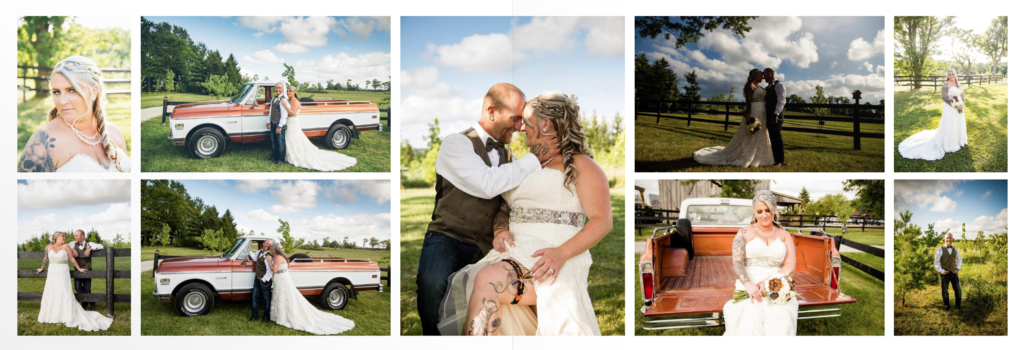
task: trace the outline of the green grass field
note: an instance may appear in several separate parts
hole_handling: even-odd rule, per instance
[[[843,305],[842,316],[837,318],[802,320],[798,322],[797,335],[871,335],[882,336],[885,332],[884,282],[876,279],[844,263],[842,268],[841,283],[842,292],[857,299],[855,303]],[[643,315],[641,311],[643,306],[641,285],[638,273],[634,280],[634,286],[636,298],[634,302],[635,312],[635,335],[722,335],[725,331],[724,327],[718,327],[648,331],[642,328]],[[884,269],[884,260],[864,253],[851,253],[850,257],[876,268]],[[634,263],[638,263],[640,255],[636,254]]]
[[[160,117],[142,122],[142,169],[146,172],[318,172],[284,163],[277,165],[270,162],[270,141],[257,143],[243,144],[228,143],[228,147],[220,157],[209,159],[196,159],[189,154],[186,146],[176,146],[166,138],[170,131],[168,125],[160,125]],[[391,163],[391,139],[389,122],[382,122],[385,126],[382,132],[372,130],[361,132],[359,139],[354,139],[345,150],[330,150],[323,143],[321,138],[310,139],[315,145],[322,150],[341,153],[355,158],[359,161],[355,166],[342,170],[346,172],[389,172]],[[354,100],[369,100],[378,104],[387,94],[366,92],[348,93],[336,92],[328,94],[315,94],[314,98],[330,97]],[[161,104],[164,93],[143,94],[143,108],[147,107],[147,102]],[[193,94],[175,94],[183,100],[188,101],[194,100],[203,101],[214,99],[213,97]],[[306,92],[300,96],[309,96]],[[389,115],[383,112],[381,117]],[[387,104],[379,107],[386,108]]]
[[[141,330],[143,335],[267,335],[287,336],[311,334],[291,329],[272,323],[248,322],[252,310],[249,301],[227,301],[217,300],[209,314],[195,317],[184,317],[177,315],[172,303],[160,302],[151,296],[156,286],[150,271],[141,272],[142,306]],[[390,285],[385,285],[384,292],[370,291],[359,292],[358,299],[352,299],[343,310],[327,311],[354,321],[357,327],[340,335],[390,335]],[[390,253],[384,251],[376,252],[361,252],[369,254],[354,254],[360,251],[323,251],[337,257],[369,258],[376,261]],[[314,306],[323,311],[316,297],[306,297]],[[153,247],[144,247],[143,256],[149,255],[152,262]],[[205,254],[200,250],[193,250],[200,255]],[[187,249],[174,252],[188,253]]]
[[[902,141],[923,130],[936,129],[940,122],[943,109],[941,93],[928,88],[915,91],[895,92],[895,101],[894,170],[900,172],[1008,172],[1008,109],[1008,85],[996,85],[976,85],[966,88],[966,120],[968,139],[968,145],[955,152],[946,154],[942,159],[933,161],[904,159],[899,153],[898,146]]]
[[[46,324],[37,322],[40,306],[40,301],[17,301],[18,335],[120,335],[131,336],[131,304],[125,303],[115,303],[114,310],[114,320],[109,329],[105,331],[95,332],[86,332],[60,324]],[[17,283],[17,292],[32,293],[42,293],[45,285],[45,278],[18,278]],[[37,270],[42,264],[42,259],[18,259],[18,270]],[[114,287],[116,294],[131,294],[131,279],[115,279]],[[115,270],[131,270],[131,257],[115,257]],[[104,279],[93,279],[91,293],[106,293],[106,284]],[[95,258],[93,262],[93,270],[106,270],[105,258]],[[106,303],[97,303],[95,311],[106,315]],[[68,269],[73,268],[73,264],[68,263]]]
[[[17,121],[18,133],[18,140],[17,156],[20,156],[25,145],[33,133],[48,122],[47,117],[49,112],[53,107],[53,98],[29,98],[26,102],[18,102],[18,117]],[[117,125],[124,135],[128,149],[124,150],[131,156],[131,95],[108,95],[107,116],[106,121]]]
[[[853,150],[853,137],[797,132],[783,132],[786,166],[780,167],[756,167],[746,168],[702,165],[694,161],[692,157],[694,152],[705,147],[726,146],[736,132],[736,126],[730,126],[728,131],[723,131],[723,125],[694,122],[687,128],[685,120],[662,119],[659,125],[656,117],[644,112],[636,122],[635,145],[636,172],[663,172],[682,171],[707,172],[884,172],[884,139],[861,138],[862,147],[860,151]],[[826,129],[852,130],[852,123],[838,122],[826,122]],[[864,132],[884,132],[884,124],[862,124],[860,129]],[[816,126],[816,121],[786,120],[784,126]],[[724,116],[694,115],[695,119],[723,120]],[[685,114],[667,114],[671,116],[685,117]],[[738,121],[738,117],[732,116],[729,120]]]
[[[613,229],[604,239],[590,250],[593,260],[588,281],[588,289],[596,314],[602,335],[624,335],[624,253],[623,248],[624,220],[624,195],[622,190],[614,189],[610,192],[614,221]],[[433,209],[434,191],[430,189],[407,189],[402,192],[402,221],[401,225],[402,239],[401,245],[402,253],[401,277],[402,281],[401,302],[401,335],[422,335],[421,323],[416,307],[416,275],[423,237]]]
[[[976,251],[963,251],[962,266],[960,277],[962,295],[961,310],[945,311],[941,293],[940,281],[937,273],[929,277],[925,288],[910,292],[907,297],[906,307],[902,306],[899,297],[895,297],[894,314],[894,334],[899,335],[1008,335],[1008,275],[996,271],[994,259],[984,257],[982,252]],[[951,307],[955,305],[955,295],[951,285],[948,290]]]

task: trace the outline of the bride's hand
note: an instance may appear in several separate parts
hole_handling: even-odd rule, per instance
[[[36,273],[40,273],[45,269],[41,267],[42,268],[40,268],[36,270],[38,272]]]
[[[82,273],[85,273],[86,271],[86,270],[82,268],[78,268],[77,270]]]
[[[515,247],[514,240],[512,235],[510,231],[506,230],[501,230],[495,233],[493,243],[492,241],[493,249],[499,252],[504,252],[507,250],[505,245],[506,241],[511,247]]]
[[[541,257],[531,269],[534,282],[543,283],[549,279],[554,280],[558,275],[568,258],[567,254],[558,247],[553,248],[545,248],[536,251],[531,257]]]
[[[762,302],[763,299],[759,282],[758,284],[749,281],[743,284],[747,291],[749,297],[753,299],[754,302]]]

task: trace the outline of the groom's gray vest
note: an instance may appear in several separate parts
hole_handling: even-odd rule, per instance
[[[492,249],[493,233],[493,221],[502,201],[500,196],[489,199],[481,199],[465,193],[437,173],[435,188],[436,192],[434,209],[428,231],[441,233],[465,243],[476,244],[485,254]],[[485,144],[481,140],[475,129],[471,128],[460,133],[471,140],[474,151],[487,166],[493,166],[487,153]],[[508,150],[502,147],[496,149],[499,153],[499,166],[509,162]]]
[[[78,244],[75,240],[70,245],[73,250],[77,252],[78,256],[79,257],[75,258],[80,268],[87,270],[92,270],[92,258],[86,256],[85,252],[88,245],[88,241],[82,244]]]
[[[959,251],[954,246],[951,254],[945,246],[942,246],[941,249],[942,254],[940,257],[940,265],[943,270],[951,272],[956,270],[956,262]]]
[[[271,106],[270,116],[271,124],[271,132],[274,132],[281,119],[280,106],[281,100],[279,97],[275,97],[272,101]]]
[[[782,82],[775,80],[768,84],[766,88],[765,105],[766,112],[769,117],[774,113],[778,104],[778,94],[776,90],[775,85]],[[780,112],[780,120],[783,118]]]
[[[266,251],[260,250],[257,254],[255,265],[255,274],[256,272],[255,279],[260,280],[266,274],[267,268],[265,256],[266,256]]]

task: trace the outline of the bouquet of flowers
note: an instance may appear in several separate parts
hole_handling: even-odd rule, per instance
[[[761,129],[761,124],[759,120],[757,118],[753,117],[748,117],[750,118],[747,118],[746,122],[748,126],[748,130],[752,135]]]
[[[794,289],[795,285],[795,281],[787,274],[774,274],[762,283],[764,283],[762,290],[767,302],[779,305],[785,304],[797,296],[797,294]]]
[[[962,114],[964,113],[964,102],[960,100],[959,96],[952,96],[950,104],[952,107],[956,108],[959,113]]]

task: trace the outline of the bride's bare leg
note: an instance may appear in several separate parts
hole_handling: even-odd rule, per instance
[[[501,307],[513,303],[517,294],[518,276],[510,263],[502,261],[488,266],[480,270],[477,274],[468,306],[466,323],[464,329],[465,335],[496,335],[501,323]],[[524,281],[525,287],[521,298],[517,305],[536,305],[536,294],[534,290],[532,281]],[[530,272],[520,264],[524,275],[528,276]]]

